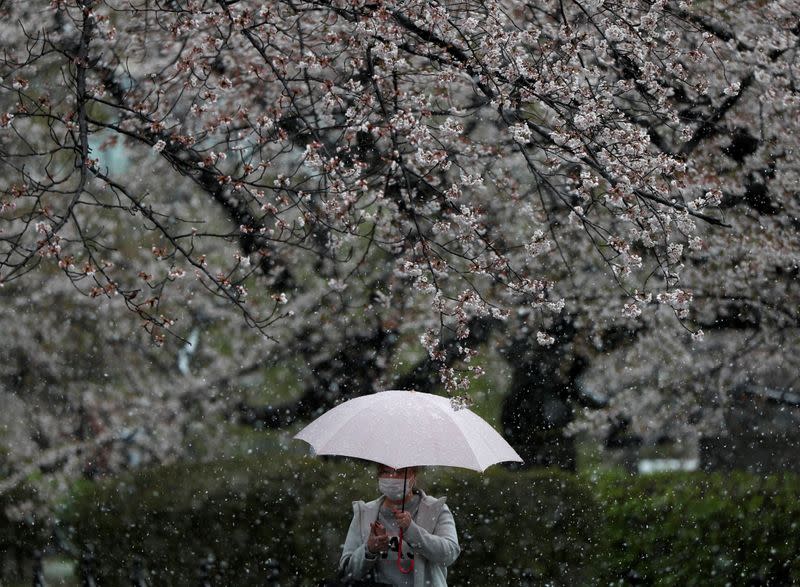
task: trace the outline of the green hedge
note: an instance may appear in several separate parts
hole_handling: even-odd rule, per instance
[[[0,586],[26,570],[35,550],[44,548],[48,543],[51,534],[52,520],[46,517],[42,518],[42,512],[47,512],[48,508],[43,506],[42,502],[35,490],[27,484],[22,484],[0,496]]]
[[[302,576],[302,557],[292,543],[298,511],[314,501],[314,494],[327,483],[329,474],[322,463],[311,460],[293,462],[290,467],[279,467],[253,459],[208,464],[176,465],[146,471],[117,480],[84,487],[65,508],[63,524],[77,549],[93,548],[100,578],[106,585],[126,585],[135,556],[144,560],[153,582],[160,585],[196,585],[201,560],[212,558],[214,579],[218,584],[239,585],[261,585],[270,559],[279,561],[286,576]]]
[[[755,575],[774,585],[800,584],[800,565],[795,554],[800,551],[800,482],[795,478],[760,478],[744,474],[724,476],[698,473],[641,477],[605,475],[593,481],[556,471],[511,472],[498,467],[483,475],[452,470],[424,471],[420,484],[435,495],[446,495],[458,528],[463,553],[450,572],[449,585],[518,585],[528,576],[532,585],[611,585],[634,572],[642,585],[742,585]],[[281,562],[281,585],[308,585],[333,574],[352,512],[351,500],[372,497],[376,492],[373,470],[364,464],[305,459],[265,462],[254,459],[202,465],[166,467],[83,488],[66,507],[62,523],[77,546],[94,544],[103,585],[126,585],[134,555],[145,559],[154,585],[196,585],[199,560],[213,553],[218,585],[264,585],[268,558]]]
[[[589,487],[575,476],[555,470],[535,471],[516,473],[496,468],[481,476],[474,474],[462,477],[443,477],[432,485],[433,494],[447,496],[458,527],[462,554],[452,569],[452,585],[518,585],[523,573],[536,585],[548,584],[585,585],[590,577],[587,559],[597,540],[595,522],[599,513]]]
[[[722,474],[680,473],[632,477],[620,475],[606,475],[598,480],[595,493],[603,513],[603,548],[599,550],[593,565],[599,584],[610,584],[633,569],[645,584],[671,585],[740,585],[757,578],[769,585],[800,585],[800,480],[796,477],[760,477],[744,473]]]

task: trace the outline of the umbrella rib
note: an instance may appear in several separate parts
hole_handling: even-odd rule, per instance
[[[454,423],[466,446],[470,449],[471,455],[476,463],[479,470],[482,470],[481,465],[476,456],[471,448],[469,441],[461,427],[456,419],[450,418],[443,408],[442,409],[439,405],[433,404],[434,406],[439,412],[444,414],[446,420],[449,420]]]
[[[496,458],[496,452],[494,448],[488,443],[484,435],[480,435],[479,438],[483,444],[488,454],[493,455],[492,459]],[[481,472],[486,471],[484,470],[494,463],[490,463],[490,465],[485,466],[481,466]],[[498,435],[500,433],[495,431]],[[490,426],[488,423],[485,425]]]
[[[354,419],[361,414],[357,412],[347,418],[341,425],[337,427],[335,431],[328,435],[324,442],[322,442],[319,449],[314,448],[318,454],[323,454],[324,447],[332,441],[333,441],[339,432],[343,429]]]
[[[489,443],[484,434],[479,434],[476,439],[480,441],[483,445],[486,453],[494,459],[497,458],[497,453],[494,447]],[[479,416],[470,410],[467,411],[474,417],[480,420],[481,423],[488,427],[502,438],[502,437],[495,429]],[[503,462],[492,460],[494,461],[485,466],[477,460],[476,456],[476,461],[481,472],[485,471],[488,467],[497,462]],[[462,420],[456,419],[454,417],[453,421],[461,432],[464,433],[461,427]]]

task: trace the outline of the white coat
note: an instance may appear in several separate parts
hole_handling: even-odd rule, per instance
[[[420,491],[421,497],[420,506],[415,519],[404,533],[404,540],[412,546],[414,553],[414,587],[447,587],[447,568],[456,560],[460,553],[454,518],[445,503],[445,498],[434,498]],[[354,515],[348,531],[339,565],[345,576],[355,579],[365,579],[376,564],[378,559],[366,559],[366,545],[371,529],[370,524],[376,520],[383,497],[369,502],[359,501],[353,502]]]

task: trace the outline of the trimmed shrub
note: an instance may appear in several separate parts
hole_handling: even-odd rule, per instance
[[[88,486],[73,497],[62,523],[79,549],[91,548],[95,553],[98,575],[106,585],[128,585],[128,576],[135,557],[142,558],[154,584],[197,585],[201,560],[211,561],[212,583],[234,585],[263,585],[271,561],[279,561],[282,576],[302,576],[302,565],[292,546],[297,514],[303,505],[313,501],[315,491],[329,479],[324,464],[310,459],[293,461],[290,466],[250,459],[201,464],[167,466]]]
[[[298,568],[303,570],[296,577],[298,584],[313,585],[324,578],[333,578],[336,574],[344,542],[352,517],[352,502],[361,499],[368,501],[377,497],[374,467],[366,464],[356,466],[338,463],[328,463],[329,481],[321,485],[315,493],[312,501],[306,502],[298,513],[292,544],[298,564]]]
[[[35,550],[44,550],[49,541],[52,524],[52,520],[48,518],[42,519],[40,512],[45,511],[37,494],[33,488],[24,483],[4,494],[0,495],[0,584],[20,577],[26,572]]]
[[[603,516],[603,545],[597,550],[593,564],[599,584],[610,584],[630,574],[637,576],[641,584],[663,585],[735,585],[748,584],[781,585],[800,584],[800,480],[796,477],[762,477],[741,472],[729,474],[680,473],[633,477],[621,475],[605,475],[595,485]]]
[[[462,554],[450,572],[448,583],[454,585],[518,585],[524,579],[532,584],[569,585],[586,584],[590,576],[587,563],[595,541],[596,522],[599,512],[588,487],[576,476],[556,470],[541,470],[513,472],[500,468],[495,468],[481,475],[471,474],[455,477],[443,476],[431,486],[434,495],[446,495],[459,531]]]
[[[737,585],[757,578],[770,585],[800,584],[800,499],[800,483],[796,477],[763,478],[747,475],[667,474],[643,477],[609,474],[591,480],[558,471],[509,471],[497,467],[482,475],[449,469],[423,471],[420,485],[433,496],[446,496],[457,526],[463,553],[449,571],[450,586],[547,585]],[[374,470],[370,465],[294,458],[267,461],[251,459],[159,468],[82,488],[67,507],[68,513],[62,523],[78,547],[94,544],[99,573],[104,585],[125,585],[135,556],[144,559],[154,585],[196,585],[201,558],[214,556],[212,583],[223,585],[265,585],[271,558],[280,564],[280,585],[308,585],[334,575],[352,513],[351,501],[376,497]]]

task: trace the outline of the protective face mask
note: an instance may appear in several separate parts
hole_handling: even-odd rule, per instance
[[[398,501],[402,499],[404,495],[403,493],[404,481],[403,479],[391,478],[379,478],[378,481],[379,491],[388,498],[394,501]],[[414,478],[412,477],[406,481],[406,493],[413,487]]]

